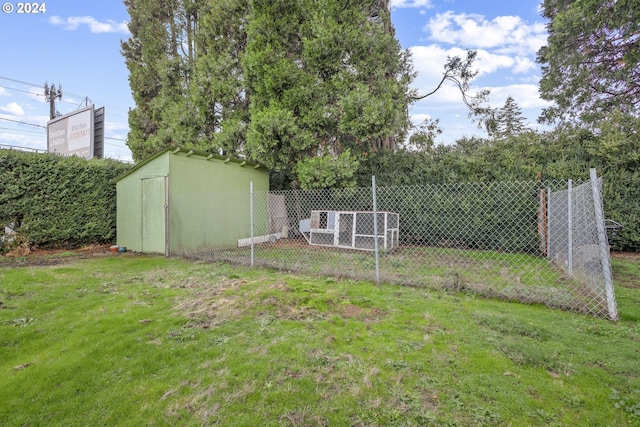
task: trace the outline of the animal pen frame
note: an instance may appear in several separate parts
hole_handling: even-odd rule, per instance
[[[601,182],[592,169],[590,180],[574,187],[572,181],[550,181],[463,183],[420,186],[378,187],[372,177],[372,188],[270,191],[245,191],[224,194],[226,216],[247,218],[238,243],[235,247],[207,246],[182,250],[171,254],[343,278],[400,284],[429,289],[445,289],[527,303],[534,303],[615,320],[618,316],[612,283],[607,233],[602,207]],[[200,227],[211,221],[224,222],[224,216],[204,212]],[[216,193],[202,196],[217,198]]]

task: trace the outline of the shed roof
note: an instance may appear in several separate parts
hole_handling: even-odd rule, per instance
[[[259,163],[244,160],[228,156],[223,156],[203,151],[174,146],[168,146],[143,160],[126,172],[115,179],[115,182],[119,181],[129,175],[143,167],[145,165],[168,152],[172,154],[183,154],[187,157],[204,160],[209,160],[214,159],[221,160],[225,163],[236,163],[242,166],[247,166],[252,167],[255,169],[263,169],[268,170],[265,166]]]

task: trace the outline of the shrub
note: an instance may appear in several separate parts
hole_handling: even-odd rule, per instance
[[[16,239],[4,238],[0,244],[0,250],[5,252],[18,242],[33,247],[51,248],[60,247],[76,247],[86,244],[111,242],[115,238],[116,216],[116,188],[114,179],[129,169],[130,165],[111,160],[92,159],[87,160],[76,157],[64,157],[54,154],[29,153],[11,150],[0,150],[0,227],[10,226],[16,233]]]

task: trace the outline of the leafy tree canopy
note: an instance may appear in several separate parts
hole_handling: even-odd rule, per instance
[[[549,20],[548,29],[549,33],[547,45],[540,49],[537,61],[542,64],[542,78],[540,84],[542,98],[554,102],[554,106],[545,110],[541,119],[548,122],[559,120],[580,120],[586,123],[593,123],[607,116],[609,112],[615,109],[627,114],[638,115],[640,105],[640,8],[636,0],[543,0],[543,16]]]

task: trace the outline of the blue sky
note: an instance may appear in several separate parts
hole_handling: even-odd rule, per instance
[[[122,1],[51,0],[39,3],[45,5],[45,13],[17,14],[18,2],[10,2],[14,12],[0,14],[0,144],[46,150],[46,133],[44,128],[49,117],[49,106],[43,95],[43,83],[62,84],[63,97],[56,109],[64,115],[84,106],[87,98],[98,107],[104,106],[106,111],[105,156],[129,161],[132,156],[125,143],[128,129],[127,110],[134,106],[128,83],[128,73],[120,52],[120,42],[129,36],[127,28],[128,15]],[[474,88],[491,88],[490,103],[499,108],[510,94],[515,99],[532,127],[536,127],[536,119],[545,104],[538,96],[539,66],[535,62],[536,51],[546,42],[545,24],[538,11],[540,0],[501,1],[493,0],[391,0],[392,20],[402,47],[411,50],[415,69],[418,74],[413,86],[422,94],[431,92],[440,80],[447,56],[463,55],[468,48],[478,50],[476,65],[480,73],[473,83]],[[439,118],[444,131],[436,141],[449,144],[461,136],[484,135],[467,116],[467,112],[456,89],[448,85],[432,96],[415,104],[410,112],[415,124],[428,117]]]

